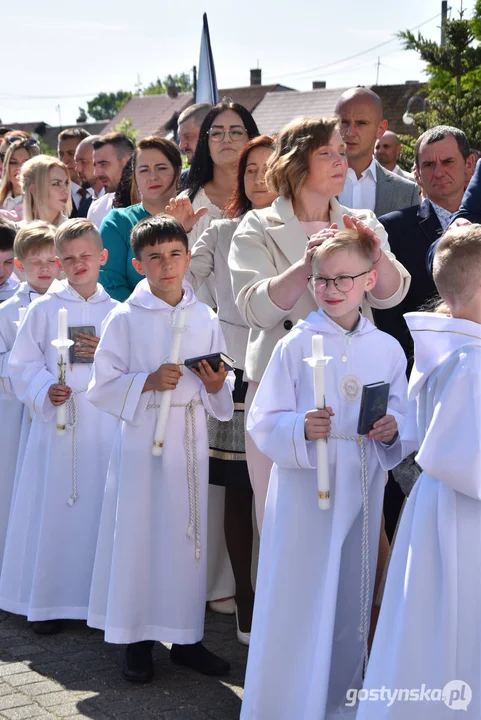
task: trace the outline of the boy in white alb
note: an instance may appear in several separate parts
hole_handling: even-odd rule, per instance
[[[16,228],[14,224],[7,220],[0,217],[0,303],[4,302],[14,295],[18,289],[20,284],[19,280],[13,272],[14,268],[14,254],[13,247],[16,234]]]
[[[59,631],[61,619],[86,619],[94,557],[107,468],[117,421],[93,407],[85,398],[101,324],[116,304],[97,282],[100,267],[107,259],[98,231],[90,221],[78,218],[62,224],[55,234],[56,257],[67,277],[65,281],[54,280],[47,293],[29,306],[18,332],[9,360],[10,381],[17,396],[30,409],[32,424],[10,514],[0,586],[0,609],[28,616],[36,632],[44,634]],[[66,385],[58,385],[58,352],[51,342],[58,338],[58,314],[62,308],[67,309],[68,328],[83,328],[73,347],[74,354],[67,359]],[[57,407],[67,402],[67,428],[64,435],[57,435]]]
[[[21,464],[30,426],[30,414],[28,409],[18,400],[11,385],[8,367],[9,356],[15,340],[19,323],[20,309],[25,312],[31,301],[45,293],[53,280],[58,277],[60,270],[55,259],[54,239],[55,228],[44,221],[36,221],[18,231],[14,244],[15,264],[20,272],[25,273],[26,281],[21,284],[15,295],[0,305],[0,425],[2,429],[0,436],[0,454],[2,469],[0,476],[0,572],[2,564],[4,548],[18,457]]]
[[[391,560],[379,619],[365,681],[365,695],[384,685],[395,699],[386,695],[359,703],[358,720],[451,720],[457,713],[467,720],[478,720],[481,716],[481,418],[481,225],[475,224],[449,229],[438,243],[433,264],[434,281],[445,306],[444,312],[409,312],[405,317],[414,341],[415,357],[409,384],[410,410],[403,435],[403,442],[412,443],[417,451],[416,460],[423,471],[410,494],[403,512]],[[400,698],[394,695],[395,689],[405,689]]]
[[[404,353],[396,340],[380,331],[358,312],[365,292],[373,288],[377,277],[372,261],[375,240],[367,229],[339,231],[316,249],[312,261],[312,288],[319,307],[277,344],[253,402],[246,427],[261,451],[274,460],[264,517],[253,622],[241,719],[246,720],[324,720],[343,717],[347,689],[361,687],[381,520],[386,470],[401,461],[401,446],[397,431],[407,405]],[[356,433],[363,385],[381,381],[390,382],[388,410],[361,442]],[[314,410],[313,369],[303,360],[312,356],[313,335],[323,335],[325,355],[332,357],[325,370],[326,410]],[[328,437],[330,509],[320,510],[318,501],[315,440]],[[364,500],[360,442],[364,446],[367,473],[364,477]]]
[[[233,372],[228,377],[222,362],[216,374],[204,360],[200,372],[179,369],[179,365],[168,362],[173,340],[173,322],[186,325],[180,341],[180,360],[226,351],[218,319],[210,308],[197,300],[191,286],[182,280],[190,259],[187,236],[182,226],[169,216],[157,216],[143,220],[132,230],[133,267],[145,276],[125,303],[118,307],[106,323],[95,358],[93,378],[87,396],[98,407],[121,419],[109,468],[93,578],[88,620],[90,626],[104,629],[106,642],[127,643],[123,674],[131,682],[149,682],[153,676],[152,648],[154,640],[172,643],[171,660],[210,675],[224,675],[229,669],[228,663],[208,651],[200,642],[203,636],[206,594],[208,452],[206,413],[227,422],[233,415]],[[152,451],[158,415],[164,391],[173,390],[162,456],[153,456]]]

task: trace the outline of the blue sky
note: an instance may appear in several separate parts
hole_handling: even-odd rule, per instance
[[[326,80],[329,88],[375,83],[379,56],[379,82],[383,84],[402,83],[407,80],[423,80],[423,66],[416,53],[403,51],[398,41],[392,39],[397,30],[423,25],[420,29],[424,35],[437,40],[439,36],[441,0],[405,0],[401,2],[373,0],[345,0],[340,3],[310,0],[237,0],[229,2],[217,0],[181,0],[171,3],[148,0],[98,0],[94,3],[67,3],[63,0],[50,0],[45,4],[30,0],[22,0],[9,8],[2,30],[3,73],[0,94],[0,117],[3,123],[18,121],[44,121],[55,126],[59,120],[59,105],[62,125],[74,124],[79,108],[100,91],[134,90],[138,81],[143,85],[171,73],[188,72],[198,61],[203,11],[207,11],[219,88],[249,84],[249,69],[258,66],[262,68],[264,83],[280,83],[302,90],[310,90],[313,80]],[[386,45],[346,62],[339,61],[390,40]],[[465,0],[464,7],[469,15],[474,7],[474,0]],[[451,12],[458,16],[459,0],[454,0]]]

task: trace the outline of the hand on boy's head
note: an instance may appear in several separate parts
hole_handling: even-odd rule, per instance
[[[205,359],[199,362],[199,371],[192,367],[192,371],[204,384],[208,393],[217,393],[223,387],[227,374],[224,363],[220,361],[218,370],[216,373]]]
[[[195,213],[189,198],[185,197],[186,198],[171,198],[165,209],[166,214],[170,215],[178,221],[184,228],[187,233],[191,232],[194,226],[208,211],[208,207],[201,207]]]
[[[316,248],[324,242],[329,239],[335,236],[335,235],[338,230],[338,226],[336,223],[332,223],[327,227],[312,235],[307,242],[306,247],[308,250],[312,250]]]
[[[172,363],[165,363],[159,367],[156,371],[150,374],[147,381],[146,386],[143,390],[154,390],[159,391],[174,390],[176,387],[182,374],[179,365]]]
[[[59,406],[65,403],[69,398],[72,392],[71,387],[57,384],[53,384],[49,387],[48,394],[49,398],[53,406]]]
[[[347,215],[343,215],[343,221],[346,229],[352,230],[356,230],[361,238],[368,240],[372,246],[371,255],[373,264],[380,260],[382,252],[380,246],[381,242],[379,237],[378,237],[373,229],[364,223],[357,217]]]
[[[331,427],[331,418],[334,414],[333,409],[329,406],[324,409],[308,411],[305,416],[304,429],[306,439],[314,441],[320,439],[325,439],[329,436]]]
[[[100,340],[98,337],[87,334],[82,333],[79,334],[75,343],[76,354],[81,357],[84,357],[89,359],[93,359],[96,349]]]
[[[391,443],[395,438],[398,432],[398,427],[396,419],[391,415],[385,415],[373,424],[373,429],[367,434],[366,438],[377,440],[384,443]]]

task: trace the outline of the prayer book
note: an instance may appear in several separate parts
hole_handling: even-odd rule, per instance
[[[68,333],[69,339],[73,340],[74,344],[69,349],[69,364],[80,363],[93,363],[93,358],[87,358],[79,354],[79,350],[87,346],[82,344],[78,337],[80,334],[84,334],[94,336],[96,335],[96,330],[94,326],[72,326],[68,328]]]
[[[360,435],[365,435],[369,433],[372,428],[374,423],[386,414],[387,410],[390,387],[390,383],[382,382],[377,382],[363,386],[357,432]]]
[[[218,372],[221,360],[224,364],[227,371],[232,370],[236,362],[226,354],[220,352],[192,358],[184,360],[184,364],[187,368],[199,370],[199,362],[202,360],[206,360],[214,371],[214,372]]]

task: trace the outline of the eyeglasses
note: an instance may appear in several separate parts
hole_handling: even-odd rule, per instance
[[[329,282],[332,282],[335,287],[339,292],[348,293],[353,289],[355,279],[369,273],[370,269],[354,276],[342,275],[335,278],[325,278],[320,276],[314,275],[309,276],[308,278],[311,282],[316,292],[323,292],[327,289]]]
[[[210,129],[208,132],[210,139],[214,142],[223,142],[227,134],[228,134],[232,142],[240,140],[247,134],[247,130],[245,128],[238,126],[240,127],[235,127],[228,130],[217,128]]]
[[[37,140],[33,138],[29,137],[27,138],[20,136],[10,136],[6,138],[5,139],[9,142],[7,143],[12,144],[18,141],[20,141],[26,146],[31,147],[36,145],[38,146],[39,144]]]

